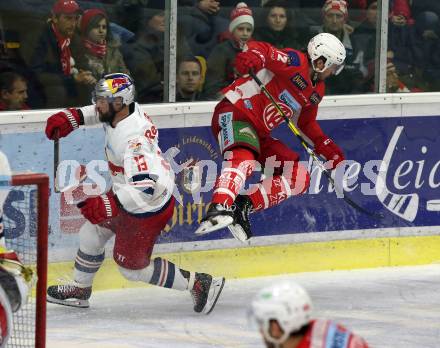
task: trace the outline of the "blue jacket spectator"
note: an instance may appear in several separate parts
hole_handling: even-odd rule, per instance
[[[228,20],[218,15],[220,8],[220,1],[212,0],[198,0],[196,5],[188,9],[188,13],[182,15],[178,28],[183,30],[183,34],[186,38],[193,54],[196,55],[200,55],[207,58],[215,45],[219,43],[219,35],[228,29]],[[188,8],[182,8],[186,10]]]

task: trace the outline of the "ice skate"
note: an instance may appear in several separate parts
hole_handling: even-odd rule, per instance
[[[213,310],[216,303],[220,295],[223,288],[226,279],[222,277],[214,278],[211,275],[203,273],[196,273],[195,277],[194,286],[190,292],[193,299],[194,305],[194,312],[208,314]]]
[[[250,223],[249,219],[249,215],[253,207],[252,203],[248,196],[238,195],[235,200],[234,205],[235,209],[233,209],[234,215],[234,219],[233,223],[228,226],[228,228],[233,236],[238,240],[242,242],[246,242],[252,235]]]
[[[228,226],[234,221],[234,213],[231,207],[227,207],[221,204],[212,203],[209,208],[205,216],[202,220],[199,227],[195,232],[195,234],[200,235],[210,233]]]
[[[71,284],[67,284],[65,285],[58,285],[50,286],[47,290],[47,302],[52,303],[75,307],[84,308],[89,308],[89,299],[91,295],[92,287],[84,287],[84,288]]]

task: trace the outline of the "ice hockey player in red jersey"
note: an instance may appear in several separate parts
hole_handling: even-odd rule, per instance
[[[321,33],[310,39],[306,53],[290,48],[278,49],[267,43],[251,41],[246,50],[237,54],[235,64],[237,72],[242,75],[221,92],[226,96],[216,106],[212,120],[212,130],[218,141],[224,159],[221,172],[216,181],[210,207],[195,234],[205,234],[227,226],[235,238],[244,242],[252,236],[249,220],[249,213],[275,206],[291,196],[301,194],[307,190],[310,179],[307,169],[299,164],[299,155],[280,141],[271,136],[271,130],[284,122],[273,104],[263,93],[256,82],[248,74],[252,69],[275,99],[281,108],[300,130],[303,137],[313,146],[316,153],[326,159],[328,168],[334,169],[344,158],[343,152],[322,130],[316,120],[318,105],[323,97],[325,90],[324,80],[331,75],[339,73],[343,68],[346,54],[344,46],[333,34]],[[257,161],[267,170],[271,168],[273,172],[248,192],[241,192],[247,179],[255,169]]]
[[[207,314],[213,309],[224,285],[224,277],[215,278],[208,274],[188,271],[181,269],[171,262],[159,257],[149,261],[157,238],[173,214],[175,201],[173,196],[174,174],[169,164],[163,156],[158,144],[158,131],[152,121],[135,101],[135,86],[130,76],[120,73],[107,75],[96,83],[93,97],[94,105],[63,110],[49,117],[46,126],[46,134],[49,139],[66,136],[81,125],[90,125],[102,123],[105,131],[105,151],[111,176],[112,185],[111,190],[101,195],[89,197],[77,205],[86,220],[79,233],[80,241],[74,267],[73,283],[50,286],[47,292],[49,302],[78,307],[88,307],[94,277],[104,260],[104,247],[111,237],[115,236],[113,257],[122,275],[129,280],[143,282],[162,287],[189,291],[193,298],[195,311]]]
[[[312,319],[312,303],[310,298],[306,291],[300,286],[293,282],[284,282],[277,285],[273,285],[263,289],[256,295],[252,303],[250,312],[252,319],[256,321],[260,332],[267,348],[307,348],[320,347],[324,348],[328,347],[347,348],[368,348],[368,345],[363,338],[353,333],[343,326],[332,321],[324,319]]]

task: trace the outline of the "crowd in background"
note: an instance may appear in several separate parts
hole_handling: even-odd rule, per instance
[[[164,81],[164,67],[167,62],[164,49],[166,26],[165,0],[116,0],[86,1],[62,0],[55,1],[35,0],[18,0],[0,4],[0,110],[11,110],[64,107],[89,104],[91,91],[96,81],[105,74],[116,72],[128,73],[135,79],[139,103],[155,103],[164,101],[164,91],[167,87]],[[374,93],[376,46],[376,24],[379,13],[377,0],[249,0],[245,2],[228,0],[178,0],[177,40],[176,101],[192,101],[215,100],[221,97],[219,91],[233,81],[236,76],[232,63],[235,56],[249,40],[265,41],[279,48],[290,47],[304,51],[310,38],[318,33],[327,32],[334,34],[343,42],[347,52],[346,64],[342,73],[328,79],[326,95]],[[390,0],[388,36],[387,92],[409,92],[440,91],[440,3],[426,0]]]

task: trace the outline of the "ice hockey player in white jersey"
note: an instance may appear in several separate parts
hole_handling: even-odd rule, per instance
[[[11,173],[9,163],[6,156],[0,150],[0,348],[6,347],[13,328],[13,313],[19,310],[22,305],[26,303],[28,295],[30,283],[32,276],[32,271],[23,265],[19,260],[15,252],[6,248],[5,241],[3,221],[3,206],[10,189]]]
[[[87,220],[80,230],[80,245],[76,257],[72,284],[56,285],[48,287],[48,302],[78,307],[88,307],[94,277],[104,260],[104,246],[111,237],[115,236],[113,257],[122,275],[129,280],[143,282],[167,288],[190,291],[193,298],[195,311],[207,314],[213,309],[222,290],[225,281],[223,277],[215,278],[208,274],[183,270],[167,260],[158,257],[150,261],[152,250],[157,238],[173,214],[175,200],[172,194],[174,186],[174,175],[169,164],[164,158],[158,145],[158,131],[151,120],[135,101],[135,86],[130,76],[120,73],[108,74],[97,82],[93,95],[94,105],[86,106],[78,109],[68,108],[49,117],[46,126],[46,134],[49,139],[66,136],[81,125],[91,125],[103,122],[105,133],[105,149],[112,181],[111,191],[99,196],[89,197],[77,206]]]

